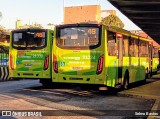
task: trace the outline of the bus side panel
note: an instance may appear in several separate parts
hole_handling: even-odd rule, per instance
[[[159,59],[157,58],[153,58],[152,61],[152,70],[153,74],[155,72],[157,72],[157,68],[159,64]]]
[[[129,70],[130,68],[129,73],[129,81],[130,83],[135,82],[139,80],[139,78],[138,74],[139,76],[138,72],[138,68],[139,64],[138,61],[138,57],[130,57],[130,66]]]
[[[131,57],[130,70],[129,69],[130,81],[129,79],[130,83],[136,82],[142,80],[146,79],[145,78],[145,73],[146,69],[149,65],[149,64],[146,59],[146,58]]]
[[[148,57],[140,57],[140,65],[139,69],[138,73],[139,71],[139,76],[141,80],[144,80],[145,78],[146,73],[145,75],[146,72],[147,74],[146,70],[148,69],[149,72],[149,59],[146,58]]]
[[[106,76],[107,76],[106,79],[106,85],[108,86],[115,87],[115,86],[118,82],[118,58],[117,54],[118,50],[118,43],[117,41],[113,42],[116,44],[115,45],[114,47],[116,48],[112,48],[115,50],[111,51],[112,52],[114,53],[110,55],[114,55],[112,56],[110,56],[109,53],[110,51],[108,51],[112,49],[109,48],[109,44],[108,44],[110,39],[106,39],[107,40],[106,43],[107,43],[106,47],[106,51],[105,51],[107,54],[105,59],[106,65],[106,73],[107,71]],[[107,33],[110,33],[108,31],[107,31]],[[108,35],[110,34],[108,34],[106,34]],[[108,36],[106,37],[108,38]]]
[[[115,87],[116,81],[117,83],[118,75],[118,60],[116,56],[107,56],[105,61],[107,65],[106,68],[107,66],[106,71],[107,69],[107,75],[106,82],[107,86]]]

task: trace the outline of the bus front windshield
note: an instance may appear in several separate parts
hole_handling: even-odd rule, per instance
[[[28,49],[33,49],[31,50],[37,49],[41,49],[45,47],[46,45],[46,32],[44,31],[16,31],[18,32],[13,32],[12,39],[12,46],[17,49],[23,50]]]
[[[64,28],[60,28],[58,31],[57,41],[56,42],[57,46],[62,47],[60,48],[71,47],[69,48],[74,47],[90,47],[97,46],[99,43],[99,28],[97,27],[68,27]]]

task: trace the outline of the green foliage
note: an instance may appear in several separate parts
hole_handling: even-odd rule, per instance
[[[103,19],[102,19],[101,23],[108,26],[113,26],[117,27],[122,28],[124,27],[124,23],[116,16],[114,15],[110,15],[108,16]]]
[[[0,39],[5,39],[6,38],[5,29],[4,27],[0,25]]]
[[[40,25],[42,24],[39,24],[35,23],[35,24],[28,26],[31,28],[44,28]]]

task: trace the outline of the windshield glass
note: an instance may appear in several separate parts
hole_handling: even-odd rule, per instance
[[[13,32],[12,39],[12,44],[14,48],[21,49],[40,49],[45,47],[46,45],[46,32],[44,31],[16,31],[18,32]]]
[[[99,28],[93,27],[68,27],[70,28],[66,27],[68,28],[61,28],[58,30],[57,43],[56,41],[57,45],[57,46],[62,47],[87,47],[94,46],[98,45],[99,41]]]

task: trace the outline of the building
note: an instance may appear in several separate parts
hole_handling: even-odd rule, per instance
[[[16,24],[15,28],[18,29],[21,27],[22,27],[22,21],[21,20],[17,20],[16,23]]]
[[[76,23],[87,22],[92,23],[96,23],[101,21],[101,7],[98,5],[90,5],[86,6],[82,6],[66,7],[64,9],[64,24]]]
[[[100,5],[89,5],[85,6],[81,6],[67,7],[64,8],[64,24],[77,23],[86,22],[93,23],[97,23],[101,22],[102,19],[110,15],[116,15],[116,10],[102,10],[101,12],[101,8]]]

